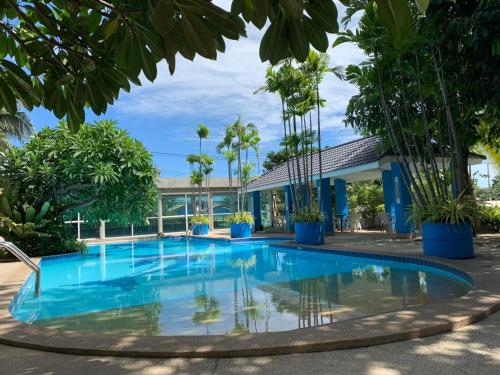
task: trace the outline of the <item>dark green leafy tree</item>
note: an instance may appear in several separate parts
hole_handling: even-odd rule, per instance
[[[356,182],[349,185],[348,188],[349,208],[354,212],[360,213],[363,218],[372,219],[376,219],[378,212],[384,212],[383,203],[383,189],[380,179],[368,182]]]
[[[8,202],[12,209],[22,213],[28,204],[36,212],[40,211],[48,201],[51,210],[45,217],[51,220],[62,221],[63,215],[73,212],[83,212],[86,220],[112,219],[125,223],[143,223],[154,207],[157,195],[156,181],[158,173],[152,162],[152,156],[144,147],[142,143],[132,138],[124,131],[117,128],[114,121],[102,120],[92,124],[84,124],[78,133],[72,133],[63,122],[56,128],[46,128],[31,137],[30,141],[20,148],[11,148],[0,158],[0,180],[3,189],[16,191],[15,201]]]
[[[358,87],[360,93],[350,99],[345,122],[365,134],[377,134],[382,136],[403,167],[403,180],[410,187],[416,207],[444,207],[453,203],[458,196],[460,201],[471,200],[473,191],[467,165],[470,149],[479,142],[497,153],[500,146],[498,112],[500,98],[497,88],[500,82],[499,65],[500,27],[497,20],[500,15],[500,5],[494,1],[449,2],[445,1],[432,1],[427,9],[419,3],[417,7],[408,6],[406,0],[378,0],[374,2],[359,1],[346,13],[350,16],[361,9],[365,10],[357,30],[342,32],[333,46],[348,41],[356,43],[370,58],[358,66],[346,67],[347,79]]]
[[[306,59],[311,45],[323,53],[328,47],[327,34],[338,32],[337,9],[333,0],[233,0],[229,12],[207,0],[157,0],[143,1],[121,0],[0,0],[0,105],[13,115],[16,111],[16,98],[28,109],[41,105],[53,112],[59,118],[66,116],[70,127],[75,130],[85,121],[84,107],[90,107],[97,115],[105,113],[107,106],[114,103],[121,90],[130,91],[130,83],[140,85],[140,73],[153,82],[157,75],[157,62],[167,60],[170,73],[174,72],[178,55],[192,61],[197,55],[216,60],[217,54],[225,52],[225,39],[236,40],[246,35],[246,24],[251,23],[260,29],[266,27],[260,46],[260,58],[273,64],[291,55],[301,61]]]

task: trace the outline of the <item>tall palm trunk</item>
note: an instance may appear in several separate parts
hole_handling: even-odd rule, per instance
[[[241,149],[239,144],[238,147],[238,185],[240,186],[237,186],[238,191],[237,202],[238,200],[238,205],[237,210],[238,208],[238,213],[241,212],[240,198],[241,190],[241,166]]]
[[[318,200],[321,206],[323,192],[322,185],[322,157],[321,138],[321,134],[320,111],[320,102],[321,104],[319,93],[319,76],[316,72],[316,80],[315,84],[316,94],[317,121],[317,138],[318,152],[319,174],[319,181],[320,179],[319,187]]]

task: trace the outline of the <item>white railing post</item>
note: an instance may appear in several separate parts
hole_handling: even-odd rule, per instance
[[[163,234],[163,220],[162,199],[161,190],[159,193],[158,204],[157,219],[158,227],[158,231],[157,231],[160,236]]]
[[[189,230],[188,212],[188,207],[187,194],[184,194],[185,198],[184,203],[185,201],[185,230],[187,234]]]
[[[134,237],[134,226],[135,225],[131,224],[131,236]]]
[[[105,224],[106,222],[104,220],[100,220],[99,239],[105,239],[106,237]]]
[[[211,192],[208,192],[207,195],[208,212],[209,220],[209,228],[210,230],[214,230],[213,210],[213,205],[212,196]]]
[[[77,240],[80,241],[81,239],[81,225],[80,214],[78,211],[77,216]]]

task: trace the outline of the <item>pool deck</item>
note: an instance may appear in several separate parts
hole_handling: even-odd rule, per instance
[[[437,304],[424,305],[384,314],[299,330],[237,336],[207,336],[149,337],[104,335],[78,332],[64,332],[30,325],[14,320],[8,311],[8,305],[29,274],[29,270],[19,263],[0,263],[0,344],[52,352],[97,356],[136,357],[150,358],[155,357],[211,357],[216,358],[278,355],[336,350],[385,344],[434,335],[458,329],[483,319],[500,309],[500,236],[479,237],[476,241],[476,258],[465,260],[445,261],[421,256],[421,245],[419,241],[398,239],[388,239],[379,233],[345,233],[327,238],[327,243],[319,248],[327,250],[352,250],[357,253],[364,252],[372,254],[393,255],[428,260],[467,272],[474,280],[474,288],[463,297]],[[284,235],[275,234],[278,238]]]

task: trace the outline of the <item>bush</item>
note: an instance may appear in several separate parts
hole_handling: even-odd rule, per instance
[[[311,223],[322,222],[326,219],[323,214],[317,205],[312,205],[311,207],[307,207],[303,210],[292,215],[292,221],[295,223]]]
[[[479,223],[481,227],[486,227],[490,231],[498,232],[500,229],[500,207],[482,206],[480,212]]]
[[[205,215],[198,215],[190,218],[190,223],[193,224],[209,224],[209,217]]]
[[[454,224],[466,222],[473,223],[479,219],[480,215],[480,208],[474,199],[455,199],[450,197],[450,198],[432,202],[423,207],[415,205],[412,208],[411,214],[409,218],[412,221],[418,226],[423,223],[445,223]]]
[[[376,219],[379,212],[384,212],[383,197],[383,188],[380,180],[376,180],[369,182],[356,182],[349,185],[348,190],[349,208],[351,212],[360,213],[362,218],[369,219]]]
[[[87,249],[85,243],[77,241],[71,230],[63,225],[51,224],[43,229],[43,232],[27,231],[21,233],[10,230],[3,224],[0,228],[0,235],[10,242],[12,242],[30,257],[37,257],[49,255],[62,254],[78,252],[83,252]],[[0,259],[15,259],[13,255],[4,251],[0,251]]]
[[[228,224],[237,224],[244,223],[253,224],[254,220],[253,215],[249,212],[239,212],[228,216],[227,219]]]

